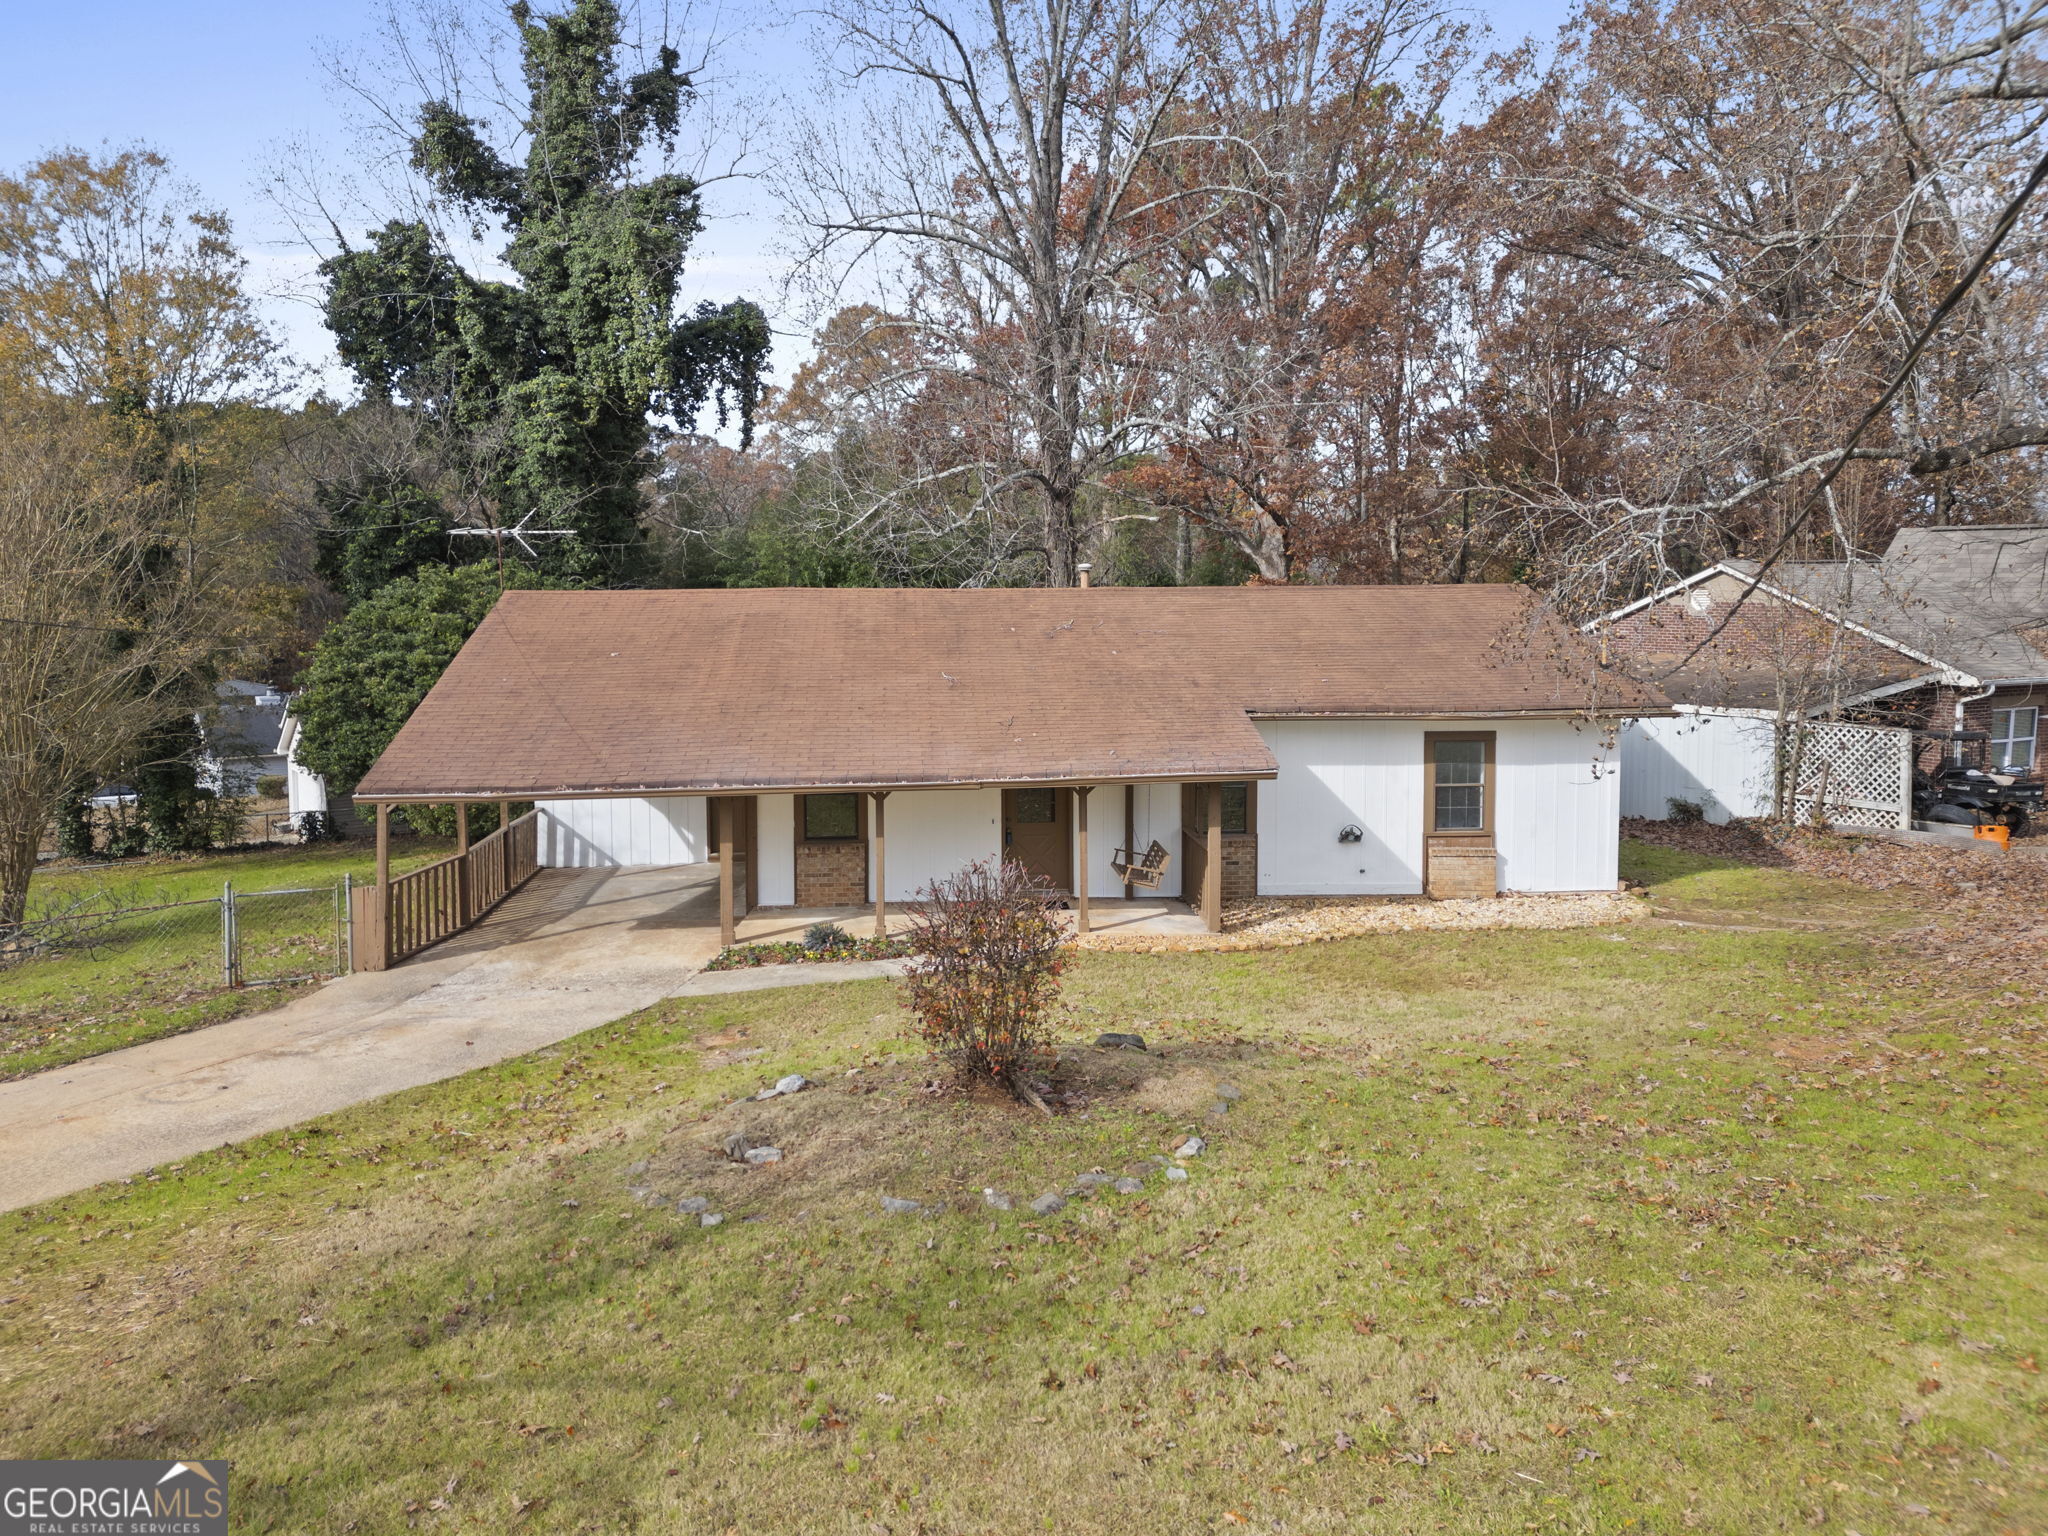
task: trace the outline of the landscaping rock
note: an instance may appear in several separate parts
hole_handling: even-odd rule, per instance
[[[1057,1193],[1048,1192],[1033,1200],[1029,1208],[1035,1213],[1041,1215],[1049,1215],[1057,1212],[1064,1208],[1066,1200]]]
[[[1148,1049],[1142,1036],[1134,1033],[1116,1032],[1106,1032],[1099,1035],[1094,1043],[1097,1048],[1114,1049],[1129,1049],[1143,1052]]]
[[[1225,1081],[1216,1084],[1216,1091],[1220,1098],[1233,1101],[1241,1098],[1242,1092],[1238,1085]]]
[[[700,1226],[707,1228],[714,1227],[723,1223],[725,1219],[723,1214],[712,1212],[705,1212],[699,1216]]]
[[[1074,1182],[1076,1186],[1085,1189],[1094,1189],[1114,1183],[1114,1176],[1104,1172],[1090,1171],[1078,1175]]]
[[[697,1196],[680,1198],[676,1203],[675,1209],[679,1214],[690,1215],[697,1215],[707,1212],[711,1206],[707,1197]]]
[[[635,1202],[645,1204],[653,1197],[653,1190],[646,1186],[629,1186],[626,1192]]]
[[[1208,1112],[1211,1117],[1222,1117],[1228,1114],[1230,1107],[1228,1100],[1219,1099],[1213,1102]]]
[[[1205,1149],[1206,1143],[1200,1136],[1189,1136],[1174,1148],[1174,1156],[1178,1158],[1187,1158],[1200,1155]]]
[[[635,1162],[627,1167],[625,1173],[628,1178],[636,1177],[647,1172],[650,1165],[648,1161],[644,1159]]]
[[[780,1148],[770,1146],[749,1148],[744,1154],[744,1160],[747,1164],[755,1166],[776,1163],[782,1160],[783,1154]]]
[[[1562,929],[1636,921],[1650,916],[1650,905],[1639,895],[1620,891],[1565,895],[1551,894],[1446,900],[1411,897],[1258,898],[1225,904],[1227,933],[1134,934],[1124,930],[1091,933],[1073,940],[1078,948],[1127,952],[1246,951],[1287,947],[1369,933],[1464,929]]]
[[[997,1210],[1008,1211],[1013,1209],[1014,1203],[1009,1195],[992,1188],[984,1188],[983,1195],[986,1205]]]
[[[917,1202],[884,1195],[880,1197],[883,1212],[894,1215],[912,1215],[921,1213],[923,1207]]]
[[[1175,1166],[1165,1169],[1165,1177],[1170,1181],[1177,1182],[1186,1181],[1189,1176],[1185,1168]]]
[[[799,1074],[791,1074],[780,1079],[772,1086],[762,1090],[754,1097],[758,1100],[766,1100],[780,1096],[798,1093],[809,1087],[813,1086],[808,1079]]]
[[[736,1162],[743,1162],[748,1151],[757,1145],[748,1130],[736,1130],[725,1137],[721,1144],[725,1157]]]
[[[1141,1180],[1134,1177],[1125,1177],[1116,1179],[1112,1187],[1119,1194],[1133,1194],[1141,1192],[1143,1188],[1143,1184]]]

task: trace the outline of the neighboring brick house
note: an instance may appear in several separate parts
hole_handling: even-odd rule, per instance
[[[1936,731],[1981,730],[1990,734],[1989,766],[2024,771],[2039,767],[2041,713],[2048,705],[2048,524],[1920,528],[1899,531],[1881,560],[1780,563],[1760,576],[1757,561],[1725,560],[1588,625],[1608,659],[1639,677],[1654,680],[1684,710],[1900,725]],[[1923,748],[1923,759],[1944,749],[1935,741]]]

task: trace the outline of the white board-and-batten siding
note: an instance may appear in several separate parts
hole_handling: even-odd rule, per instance
[[[1623,779],[1621,815],[1666,820],[1673,799],[1699,806],[1710,823],[1723,824],[1732,819],[1766,816],[1772,813],[1772,766],[1776,755],[1774,723],[1770,718],[1728,714],[1683,712],[1674,718],[1635,718],[1625,722],[1619,742]]]
[[[708,803],[704,796],[671,796],[667,797],[536,801],[539,818],[539,864],[544,867],[581,868],[684,865],[709,860]]]
[[[1170,855],[1165,875],[1158,889],[1133,887],[1134,900],[1180,896],[1184,848],[1181,830],[1182,786],[1178,783],[1144,783],[1133,786],[1131,848],[1141,856],[1153,841],[1158,841]],[[1089,799],[1089,893],[1092,899],[1119,899],[1125,894],[1123,884],[1111,864],[1117,849],[1125,846],[1125,784],[1116,783],[1097,786]]]
[[[1266,895],[1402,895],[1422,892],[1426,801],[1424,738],[1429,731],[1487,731],[1495,735],[1494,836],[1499,863],[1498,884],[1503,891],[1548,892],[1615,889],[1617,879],[1620,766],[1598,727],[1567,721],[1268,720],[1257,725],[1279,765],[1278,777],[1257,787],[1259,890]],[[1358,841],[1341,841],[1346,826],[1360,829]]]
[[[1424,735],[1430,730],[1488,730],[1495,736],[1495,837],[1501,890],[1535,892],[1614,889],[1624,767],[1598,727],[1568,721],[1262,720],[1257,726],[1279,764],[1279,777],[1256,786],[1259,889],[1268,895],[1404,895],[1422,892],[1426,797]],[[706,799],[679,797],[542,802],[541,863],[559,868],[698,864],[710,856]],[[913,900],[932,881],[1001,851],[1001,790],[901,789],[888,796],[885,815],[886,898],[894,904]],[[762,795],[756,811],[759,901],[764,906],[793,905],[797,796]],[[1137,784],[1130,841],[1140,853],[1156,838],[1172,855],[1162,888],[1136,895],[1180,896],[1185,862],[1178,783]],[[1125,839],[1123,783],[1105,783],[1090,795],[1089,891],[1097,899],[1123,895],[1111,859]],[[1362,830],[1358,842],[1339,841],[1347,825]]]

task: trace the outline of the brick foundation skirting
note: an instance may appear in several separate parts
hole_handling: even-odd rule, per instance
[[[800,907],[865,905],[867,901],[867,848],[864,840],[836,842],[798,842],[795,851],[795,904]]]
[[[1496,851],[1491,845],[1477,845],[1467,842],[1431,841],[1427,850],[1427,895],[1437,899],[1460,899],[1489,898],[1498,894]]]
[[[1256,834],[1225,836],[1222,845],[1222,898],[1226,901],[1246,900],[1258,895],[1258,847]]]

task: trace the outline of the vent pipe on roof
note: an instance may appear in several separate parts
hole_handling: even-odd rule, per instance
[[[1092,563],[1082,562],[1077,564],[1076,568],[1078,579],[1078,584],[1081,589],[1089,589],[1091,582]]]

